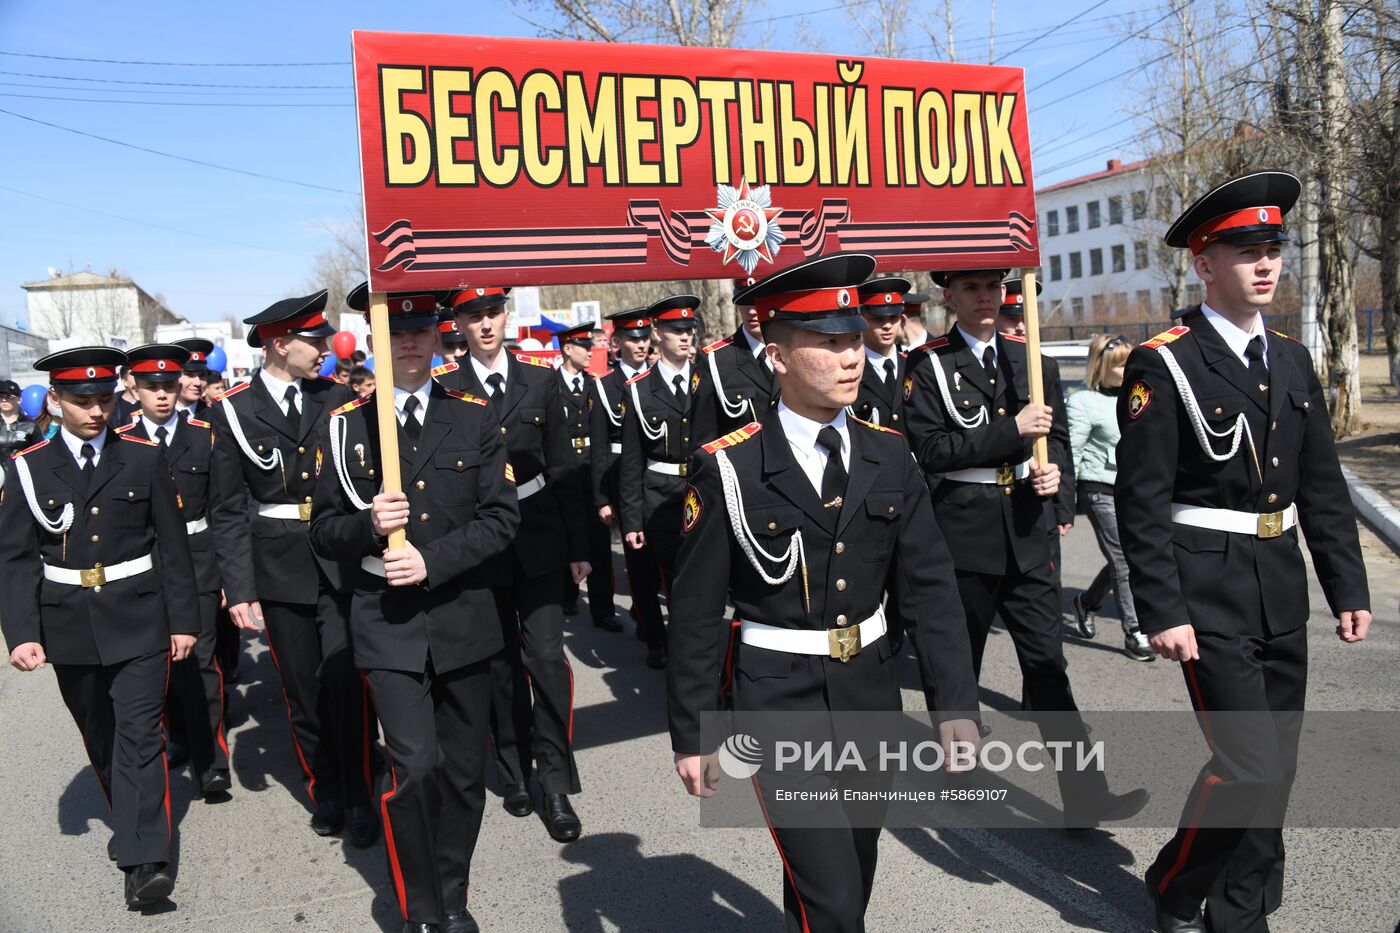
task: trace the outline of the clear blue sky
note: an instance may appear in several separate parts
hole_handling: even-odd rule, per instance
[[[334,3],[254,2],[209,5],[148,0],[136,3],[3,0],[0,11],[0,110],[180,156],[348,192],[359,191],[348,38],[355,28],[526,37],[535,32],[503,2]],[[174,311],[197,321],[251,315],[306,281],[313,255],[329,245],[323,224],[342,223],[358,208],[358,194],[313,189],[176,161],[0,114],[0,202],[5,232],[0,257],[0,322],[23,320],[25,304],[21,282],[45,278],[47,267],[125,271],[150,293],[162,293]],[[1124,34],[1113,18],[1143,10],[1130,0],[1075,0],[1063,3],[1004,0],[997,4],[997,52],[1000,56],[1084,10],[1082,18],[1003,62],[1026,68],[1037,186],[1099,169],[1106,157],[1138,154],[1122,144],[1134,131],[1121,112],[1122,73],[1142,52],[1135,40],[1109,50]],[[772,48],[843,53],[864,53],[838,0],[767,0],[751,13],[749,27]],[[959,60],[986,62],[987,2],[962,1],[955,41]],[[300,67],[205,67],[83,62],[74,58],[190,63],[343,63]],[[911,57],[931,57],[926,36],[910,34]],[[792,28],[801,21],[819,48],[795,39]],[[206,85],[273,85],[236,88]]]

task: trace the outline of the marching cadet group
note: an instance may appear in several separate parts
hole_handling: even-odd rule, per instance
[[[1084,739],[1062,646],[1057,543],[1072,514],[1063,395],[1051,361],[1038,404],[1007,269],[941,270],[933,276],[955,321],[947,334],[907,343],[925,298],[862,254],[835,252],[735,286],[743,323],[731,337],[696,352],[701,300],[681,294],[610,314],[614,370],[588,375],[591,324],[560,333],[560,369],[507,349],[507,289],[476,284],[450,293],[390,294],[388,345],[369,349],[392,360],[392,393],[399,463],[384,464],[375,399],[317,375],[327,355],[326,292],[279,302],[244,322],[264,366],[205,409],[180,403],[179,374],[203,368],[208,342],[68,349],[41,359],[63,427],[7,461],[0,510],[0,620],[16,669],[52,668],[112,812],[109,854],[123,873],[125,903],[144,907],[173,892],[167,741],[183,743],[201,794],[217,799],[231,790],[219,621],[267,635],[316,832],[384,846],[405,930],[477,931],[468,903],[471,859],[483,817],[488,754],[510,814],[540,813],[550,837],[567,844],[583,832],[569,798],[582,790],[573,748],[573,676],[562,636],[583,584],[594,626],[616,633],[610,544],[617,529],[647,665],[667,671],[670,732],[677,774],[689,794],[711,796],[720,778],[710,712],[899,710],[899,645],[907,634],[941,740],[979,742],[977,683],[994,615],[1004,620],[1022,670],[1024,710],[1062,714],[1043,721],[1047,738]],[[1283,889],[1282,825],[1300,737],[1295,715],[1264,741],[1209,730],[1207,713],[1225,710],[1301,712],[1306,672],[1307,587],[1297,528],[1301,525],[1341,640],[1362,641],[1371,622],[1365,569],[1320,387],[1305,349],[1262,323],[1279,280],[1285,216],[1299,194],[1293,175],[1256,171],[1210,190],[1166,234],[1168,246],[1189,249],[1206,301],[1130,354],[1119,403],[1118,518],[1143,632],[1158,655],[1177,661],[1213,752],[1184,803],[1180,828],[1145,874],[1159,930],[1266,931]],[[876,872],[879,829],[857,819],[825,828],[769,825],[779,850],[788,930],[861,931]],[[1114,791],[1095,771],[1059,774],[1067,830],[1128,818],[1145,806],[1145,790]],[[114,413],[120,367],[135,377],[134,403]],[[371,297],[362,285],[346,302],[364,312]]]

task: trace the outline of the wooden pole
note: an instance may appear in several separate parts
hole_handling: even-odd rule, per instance
[[[394,403],[394,376],[386,293],[373,291],[370,295],[370,325],[374,352],[376,392],[375,400],[379,439],[379,462],[384,492],[400,492],[402,488],[397,427],[398,421]],[[391,532],[388,538],[388,550],[402,550],[406,544],[406,530],[401,528]]]
[[[1022,274],[1022,291],[1024,298],[1024,317],[1026,333],[1029,391],[1032,404],[1046,405],[1042,369],[1036,288],[1036,274],[1034,270],[1025,270]],[[1034,442],[1034,457],[1042,468],[1049,463],[1047,437],[1041,437]]]

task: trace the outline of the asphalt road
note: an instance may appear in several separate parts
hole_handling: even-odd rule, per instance
[[[242,679],[230,697],[235,788],[222,803],[202,802],[187,775],[171,775],[174,812],[178,822],[179,878],[171,903],[143,914],[123,907],[119,872],[106,860],[106,809],[50,670],[29,674],[0,670],[0,790],[8,816],[0,825],[0,931],[350,931],[400,928],[381,844],[364,851],[313,834],[288,735],[286,713],[265,645],[249,640]],[[704,830],[672,771],[665,729],[663,676],[644,667],[644,647],[629,634],[599,633],[583,611],[566,636],[576,679],[575,737],[584,791],[576,800],[585,836],[568,847],[551,842],[538,819],[512,819],[490,795],[471,885],[470,905],[485,931],[604,931],[702,933],[782,929],[779,863],[766,829]],[[1159,829],[1118,830],[1073,839],[1049,830],[900,830],[886,831],[868,924],[871,930],[1041,931],[1062,929],[1149,930],[1152,920],[1140,875],[1168,834]],[[1391,932],[1400,916],[1400,830],[1288,830],[1288,889],[1274,931]],[[1366,644],[1345,647],[1335,637],[1319,591],[1313,586],[1309,708],[1400,710],[1399,559],[1363,531],[1377,621]],[[1071,678],[1083,709],[1186,709],[1182,675],[1168,662],[1135,663],[1122,656],[1116,622],[1106,617],[1095,642],[1066,638]],[[1006,708],[1020,687],[1010,640],[998,630],[989,643],[982,695],[984,706]],[[1086,583],[1102,562],[1082,520],[1065,541],[1066,596]],[[1396,794],[1395,787],[1350,787],[1338,792]],[[906,708],[923,704],[920,692],[905,690]],[[909,658],[905,684],[916,683]]]

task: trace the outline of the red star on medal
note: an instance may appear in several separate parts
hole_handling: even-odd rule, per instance
[[[757,205],[754,201],[751,188],[746,178],[742,178],[737,194],[737,201],[750,203],[753,211],[762,213],[766,229],[784,211],[780,208],[764,208]],[[726,222],[729,208],[717,207],[705,210],[715,222],[728,229]],[[726,243],[722,262],[727,264],[740,250],[733,245],[732,236]],[[770,263],[774,260],[768,246],[765,242],[754,248]],[[736,231],[751,240],[756,232],[750,224],[749,230],[741,229]],[[735,217],[736,227],[744,216],[740,214]]]

